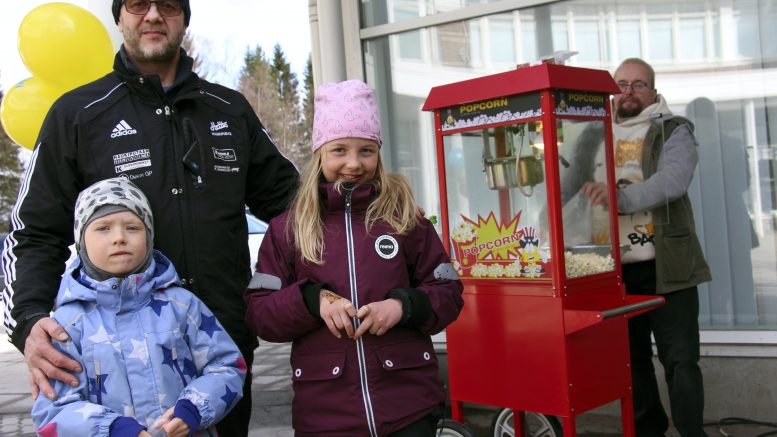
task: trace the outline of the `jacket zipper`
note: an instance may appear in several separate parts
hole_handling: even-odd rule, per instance
[[[351,301],[357,310],[360,306],[358,300],[358,291],[356,285],[356,270],[351,215],[352,189],[345,189],[345,222],[348,258],[348,265]],[[364,405],[369,429],[371,437],[377,437],[377,431],[372,407],[369,387],[368,382],[366,360],[364,348],[363,337],[356,340],[358,366]],[[360,320],[354,316],[353,321],[356,329],[360,326]]]
[[[95,369],[95,375],[96,395],[98,404],[102,404],[102,398],[101,393],[102,389],[101,384],[101,368],[100,363],[97,359],[94,363]]]
[[[181,226],[181,238],[183,253],[183,266],[177,268],[178,272],[185,287],[194,292],[198,291],[193,280],[197,264],[195,260],[195,254],[196,250],[191,246],[194,244],[189,236],[193,234],[190,207],[186,197],[188,193],[184,193],[185,182],[186,178],[183,172],[182,165],[180,164],[182,157],[178,150],[179,143],[176,130],[176,118],[174,115],[174,107],[176,102],[181,99],[177,99],[171,103],[164,102],[164,111],[166,119],[168,120],[171,131],[171,148],[174,161],[173,170],[174,179],[177,186],[172,188],[172,193],[177,203]]]

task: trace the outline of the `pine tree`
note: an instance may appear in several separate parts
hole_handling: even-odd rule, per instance
[[[280,150],[285,154],[284,145],[278,142],[277,133],[280,129],[278,109],[281,103],[272,75],[272,68],[260,46],[256,46],[253,52],[247,51],[244,57],[244,63],[239,80],[238,89],[247,99],[265,127],[272,136]]]
[[[268,59],[262,49],[258,46],[252,51],[247,51],[244,57],[244,64],[239,81],[238,89],[248,100],[256,112],[265,127],[269,132],[280,151],[299,167],[303,162],[305,155],[305,146],[302,140],[302,120],[300,112],[298,88],[299,84],[280,46],[276,44],[272,59]]]
[[[306,162],[309,158],[311,153],[312,139],[312,132],[314,113],[314,107],[315,95],[311,56],[309,54],[303,74],[304,97],[302,104],[302,114],[303,118],[302,137],[301,142],[306,153],[304,159]]]
[[[196,72],[199,76],[205,78],[205,75],[203,69],[203,61],[199,53],[198,47],[190,33],[187,31],[182,42],[182,46],[188,55],[193,59],[193,63],[192,70]]]
[[[17,197],[23,171],[23,167],[19,158],[20,146],[16,145],[5,132],[4,128],[0,124],[0,230],[4,231],[9,228],[10,218],[10,214]],[[4,95],[0,89],[0,101],[1,103]]]

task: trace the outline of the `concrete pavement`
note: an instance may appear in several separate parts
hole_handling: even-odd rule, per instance
[[[289,363],[290,344],[281,344],[263,342],[256,351],[253,369],[253,410],[249,437],[290,437],[294,435],[291,425],[291,371]],[[7,341],[5,335],[0,335],[0,437],[35,437],[34,428],[30,415],[32,401],[28,391],[26,366],[21,355]],[[619,435],[618,420],[597,418],[581,419],[578,426],[578,436],[583,437],[610,437]],[[465,422],[481,437],[487,436],[496,410],[487,408],[465,407]],[[615,423],[609,426],[604,422]]]
[[[256,352],[252,370],[254,379],[253,386],[253,411],[249,437],[290,437],[294,435],[291,425],[291,372],[288,360],[291,345],[263,342]],[[0,335],[0,437],[35,437],[34,427],[30,415],[32,403],[28,388],[26,366],[20,353],[8,342],[6,335]]]
[[[291,425],[291,371],[289,363],[290,344],[282,344],[262,342],[256,351],[254,364],[252,369],[254,380],[252,388],[253,400],[253,411],[249,437],[290,437],[294,435]],[[0,334],[0,437],[35,437],[34,428],[30,415],[32,401],[28,391],[26,366],[21,355],[7,341],[5,335]],[[613,437],[621,435],[617,405],[610,405],[601,409],[580,415],[577,419],[577,436],[582,437]],[[490,436],[491,423],[497,411],[493,408],[470,405],[465,405],[465,423],[480,437]],[[744,436],[749,434],[743,433],[736,436]],[[671,436],[677,435],[670,431]]]
[[[262,342],[256,351],[253,369],[253,409],[249,437],[290,437],[294,435],[291,425],[291,371],[289,363],[290,344],[282,344]],[[30,415],[32,401],[28,390],[26,365],[17,350],[7,342],[5,335],[0,335],[0,437],[35,437],[34,427]],[[465,407],[465,422],[481,437],[488,436],[495,412],[492,408]],[[611,437],[619,435],[618,421],[609,419],[616,424],[612,426],[604,424],[605,418],[594,420],[580,420],[577,434],[581,437]]]

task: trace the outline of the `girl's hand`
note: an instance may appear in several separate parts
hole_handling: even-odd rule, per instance
[[[353,324],[351,318],[357,315],[354,305],[348,300],[328,290],[322,289],[320,293],[320,316],[325,323],[332,334],[338,338],[342,338],[342,333],[344,330],[349,338],[353,338],[354,334]]]
[[[176,417],[162,427],[166,433],[167,437],[184,437],[188,436],[189,432],[189,426],[180,418]]]
[[[357,318],[361,319],[361,323],[353,338],[358,339],[367,332],[377,336],[383,335],[400,321],[403,315],[402,304],[399,299],[392,298],[368,304],[360,308],[356,315]]]

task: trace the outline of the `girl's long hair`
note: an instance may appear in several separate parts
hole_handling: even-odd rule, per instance
[[[286,232],[291,235],[295,246],[302,258],[303,263],[324,264],[323,254],[324,250],[324,225],[323,220],[324,204],[319,191],[319,184],[322,179],[322,148],[315,151],[312,158],[304,168],[300,187],[292,203],[290,214],[291,218],[287,223]],[[368,208],[365,217],[365,225],[368,232],[377,222],[382,221],[391,227],[395,234],[403,235],[413,230],[419,223],[419,214],[411,188],[406,178],[398,174],[386,173],[379,154],[375,177],[370,183],[374,184],[378,195]],[[338,181],[335,186],[338,191],[342,188]]]

